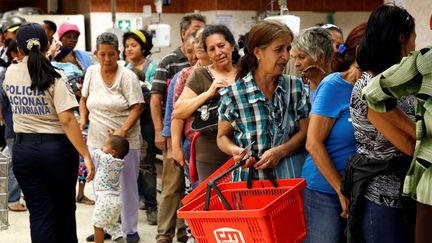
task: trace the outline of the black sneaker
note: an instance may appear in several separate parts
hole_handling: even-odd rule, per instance
[[[139,234],[136,232],[132,234],[128,234],[127,237],[127,243],[138,243],[140,239]]]
[[[86,238],[87,243],[88,242],[92,242],[96,241],[94,239],[94,234],[92,234],[90,235]],[[110,236],[107,232],[106,234],[105,232],[104,239],[111,239],[111,234]]]

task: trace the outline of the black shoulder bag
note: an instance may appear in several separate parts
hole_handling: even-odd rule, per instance
[[[206,133],[213,132],[217,131],[218,117],[218,110],[220,98],[219,95],[217,98],[213,98],[207,101],[194,112],[194,119],[190,127],[195,131],[201,132],[202,133]],[[208,68],[206,67],[207,72],[211,77],[214,83],[215,78]]]

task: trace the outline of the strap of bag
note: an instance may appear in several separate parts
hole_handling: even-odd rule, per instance
[[[205,66],[205,68],[212,79],[214,82],[216,80],[214,76],[208,67],[209,66]]]

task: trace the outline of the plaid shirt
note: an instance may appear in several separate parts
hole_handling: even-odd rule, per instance
[[[416,135],[417,139],[413,159],[410,167],[405,178],[403,190],[403,194],[415,197],[418,202],[432,206],[432,137],[431,133],[432,129],[432,59],[432,48],[426,48],[419,51],[412,52],[408,57],[403,58],[400,64],[394,65],[382,73],[373,78],[363,90],[362,95],[368,106],[376,111],[381,112],[391,111],[397,104],[397,98],[410,95],[416,95]]]
[[[251,151],[251,156],[259,157],[267,150],[273,147],[283,144],[294,134],[298,131],[298,120],[308,117],[310,104],[308,100],[307,91],[304,87],[300,79],[290,76],[280,76],[277,87],[275,88],[273,99],[269,100],[261,91],[254,80],[251,72],[231,86],[220,91],[222,97],[219,109],[219,120],[230,122],[234,130],[233,139],[235,144],[241,147],[245,147],[254,141]],[[234,172],[233,181],[246,180],[248,169],[240,169]],[[263,171],[258,171],[254,176],[255,179],[265,179]]]

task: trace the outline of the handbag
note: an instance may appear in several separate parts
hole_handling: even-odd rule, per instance
[[[217,131],[218,117],[218,109],[219,105],[220,97],[216,97],[207,101],[200,107],[194,112],[194,118],[192,122],[191,127],[194,131],[197,131],[203,133],[213,132]],[[206,70],[214,82],[215,78],[206,66]]]
[[[215,98],[210,100],[209,100],[200,107],[194,112],[194,119],[191,125],[191,127],[194,131],[198,131],[202,133],[217,131],[218,116],[219,98]]]

